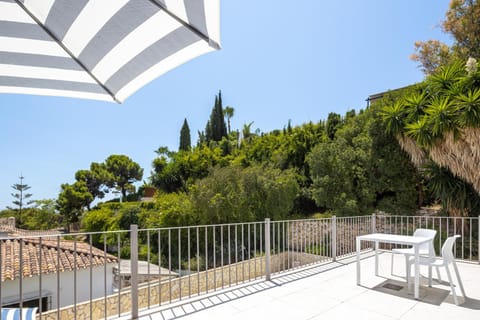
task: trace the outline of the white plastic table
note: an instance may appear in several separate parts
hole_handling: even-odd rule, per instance
[[[378,253],[379,243],[401,244],[406,245],[411,245],[414,249],[414,270],[415,268],[414,295],[415,299],[419,299],[419,271],[420,267],[419,260],[419,249],[420,245],[433,240],[431,238],[415,236],[411,236],[377,233],[373,234],[369,234],[356,237],[356,244],[357,266],[357,285],[360,285],[360,247],[361,241],[370,241],[375,242],[375,275],[378,276]]]

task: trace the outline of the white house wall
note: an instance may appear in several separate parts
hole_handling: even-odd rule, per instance
[[[74,304],[74,271],[69,272],[60,272],[60,307],[62,307]],[[77,270],[76,275],[76,303],[90,300],[90,268]],[[2,304],[19,303],[19,279],[1,282]],[[42,292],[47,292],[51,297],[49,309],[57,309],[57,273],[42,275]],[[105,295],[104,286],[104,266],[92,267],[92,299],[98,298]],[[30,300],[39,297],[39,276],[32,276],[34,277],[24,278],[22,283],[24,300]],[[106,266],[106,273],[107,279],[106,283],[107,295],[113,294],[113,267],[117,264],[111,263]]]

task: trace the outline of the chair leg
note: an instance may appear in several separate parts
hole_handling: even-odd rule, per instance
[[[409,256],[407,255],[405,255],[405,266],[406,270],[409,269]],[[407,275],[407,283],[408,281],[409,275],[408,277],[409,272]]]
[[[447,275],[450,285],[451,289],[454,299],[455,304],[458,305],[458,300],[455,289],[452,279],[452,277],[449,268],[447,264],[445,264],[445,267]]]
[[[408,261],[407,259],[406,268],[406,275],[407,285],[407,289],[410,290],[411,285],[410,274],[411,269],[410,271],[411,266],[408,262]]]
[[[428,286],[431,287],[432,287],[432,266],[430,265],[428,265]]]
[[[460,276],[456,263],[454,259],[452,262],[457,279],[458,282],[463,296],[466,297],[466,295],[464,287],[461,279]]]
[[[392,251],[391,256],[391,275],[393,275],[393,268],[394,258],[394,254]]]
[[[440,269],[437,265],[436,267],[438,280],[440,283],[442,281],[440,273]]]

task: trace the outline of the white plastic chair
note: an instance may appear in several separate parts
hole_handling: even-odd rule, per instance
[[[427,243],[420,245],[419,250],[419,254],[424,256],[428,256],[435,257],[435,250],[433,245],[433,241],[437,232],[436,230],[428,229],[422,229],[420,228],[415,230],[413,236],[423,237],[427,237],[431,239],[431,241]],[[391,274],[393,275],[394,254],[401,254],[405,255],[405,265],[407,271],[408,265],[408,259],[414,255],[414,250],[411,246],[411,248],[395,248],[391,250],[392,254],[391,261]],[[440,280],[440,274],[437,266],[437,273]]]
[[[22,313],[22,319],[25,320],[36,320],[36,315],[37,309],[36,307],[34,308],[2,308],[1,311],[1,319],[4,320],[20,320],[20,313]]]
[[[452,264],[456,275],[459,286],[464,297],[466,297],[465,291],[460,276],[455,260],[453,252],[453,246],[457,238],[462,237],[459,235],[455,235],[446,239],[442,247],[442,259],[434,257],[430,257],[420,256],[420,265],[427,265],[429,268],[429,286],[432,287],[432,267],[434,266],[438,268],[443,266],[445,267],[448,279],[454,299],[455,304],[458,305],[458,299],[456,294],[455,287],[452,280],[452,276],[448,265]],[[414,264],[414,257],[412,257],[408,260],[407,271],[407,280],[409,287],[411,282],[410,279],[410,269],[412,264]]]

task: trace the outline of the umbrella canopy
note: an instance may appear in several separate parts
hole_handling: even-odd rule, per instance
[[[137,90],[162,74],[197,56],[220,48],[219,15],[219,0],[11,0],[0,0],[0,93],[14,93],[63,96],[122,102]]]

